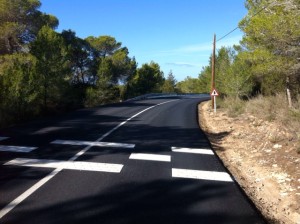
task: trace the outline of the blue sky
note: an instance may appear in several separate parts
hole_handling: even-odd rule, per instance
[[[178,81],[183,80],[186,76],[197,77],[203,67],[208,64],[209,57],[212,51],[212,44],[213,34],[216,33],[218,39],[233,29],[237,27],[239,21],[246,15],[247,11],[244,6],[244,0],[84,0],[41,0],[42,5],[40,9],[42,11],[56,16],[59,20],[59,26],[57,30],[59,32],[65,29],[70,29],[76,32],[77,36],[82,37],[108,35],[115,37],[120,42],[129,49],[131,57],[135,56],[139,66],[145,63],[152,61],[157,62],[166,76],[171,70]],[[231,46],[238,43],[243,34],[238,30],[217,43],[217,48],[224,46]]]

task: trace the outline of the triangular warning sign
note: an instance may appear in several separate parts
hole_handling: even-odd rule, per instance
[[[212,93],[211,91],[211,96],[218,96],[219,95],[217,91],[215,90],[217,89],[213,89]]]

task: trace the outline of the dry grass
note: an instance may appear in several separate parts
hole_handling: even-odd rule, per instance
[[[251,114],[260,119],[272,122],[273,121],[279,122],[290,130],[300,131],[300,108],[299,103],[295,103],[293,108],[288,108],[287,100],[285,94],[279,94],[275,96],[265,97],[260,96],[256,98],[252,99],[246,103],[245,111]]]
[[[220,107],[225,109],[230,117],[236,117],[244,113],[253,116],[262,121],[275,122],[281,126],[283,130],[288,130],[289,133],[291,133],[293,140],[297,142],[296,147],[297,152],[300,153],[300,96],[298,102],[294,102],[293,108],[288,108],[287,100],[285,94],[277,94],[279,95],[266,97],[261,96],[245,101],[239,99],[233,98],[226,98],[219,102]],[[280,136],[274,136],[274,139],[270,139],[270,141],[275,143],[279,141]]]
[[[237,117],[239,115],[244,113],[245,112],[245,108],[246,102],[238,98],[234,98],[228,97],[229,98],[221,99],[218,104],[221,108],[225,108],[227,111],[229,116],[232,117]]]
[[[237,100],[227,99],[220,104],[220,98],[217,104],[222,106],[216,114],[212,113],[209,103],[202,104],[201,108],[200,121],[201,126],[206,133],[211,142],[213,147],[226,166],[231,172],[240,185],[264,215],[270,223],[286,223],[295,224],[299,222],[300,216],[299,198],[300,190],[299,155],[299,138],[284,126],[299,127],[299,121],[296,115],[289,113],[292,111],[297,114],[298,110],[289,110],[286,106],[285,98],[281,96],[276,96],[279,98],[265,98],[261,97],[245,102],[237,102]],[[245,111],[234,118],[228,117],[230,109],[235,116],[237,112]],[[264,111],[272,111],[272,117],[268,116]],[[229,102],[229,109],[223,108]],[[236,105],[244,105],[243,109]],[[285,125],[281,121],[289,121]],[[267,121],[262,119],[270,119],[273,121]],[[222,133],[226,133],[225,137]]]

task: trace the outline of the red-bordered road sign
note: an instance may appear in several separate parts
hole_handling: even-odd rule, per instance
[[[219,94],[216,89],[213,89],[213,90],[210,95],[213,96],[219,96]]]

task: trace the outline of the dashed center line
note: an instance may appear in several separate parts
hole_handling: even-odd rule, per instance
[[[208,149],[191,148],[186,148],[176,147],[172,147],[172,150],[173,152],[188,153],[201,154],[214,155],[214,152],[212,150]]]
[[[129,158],[129,159],[142,160],[158,161],[169,162],[171,161],[171,156],[167,155],[148,154],[144,153],[132,153]]]
[[[32,151],[36,149],[37,149],[37,147],[33,147],[21,146],[6,146],[0,145],[0,151],[16,152],[18,152],[27,153]]]
[[[123,167],[123,164],[99,163],[90,162],[70,161],[46,160],[38,159],[33,159],[17,158],[15,159],[10,161],[4,164],[5,165],[14,165],[18,166],[37,167],[44,168],[65,169],[75,170],[88,171],[109,172],[117,173],[120,173]]]

